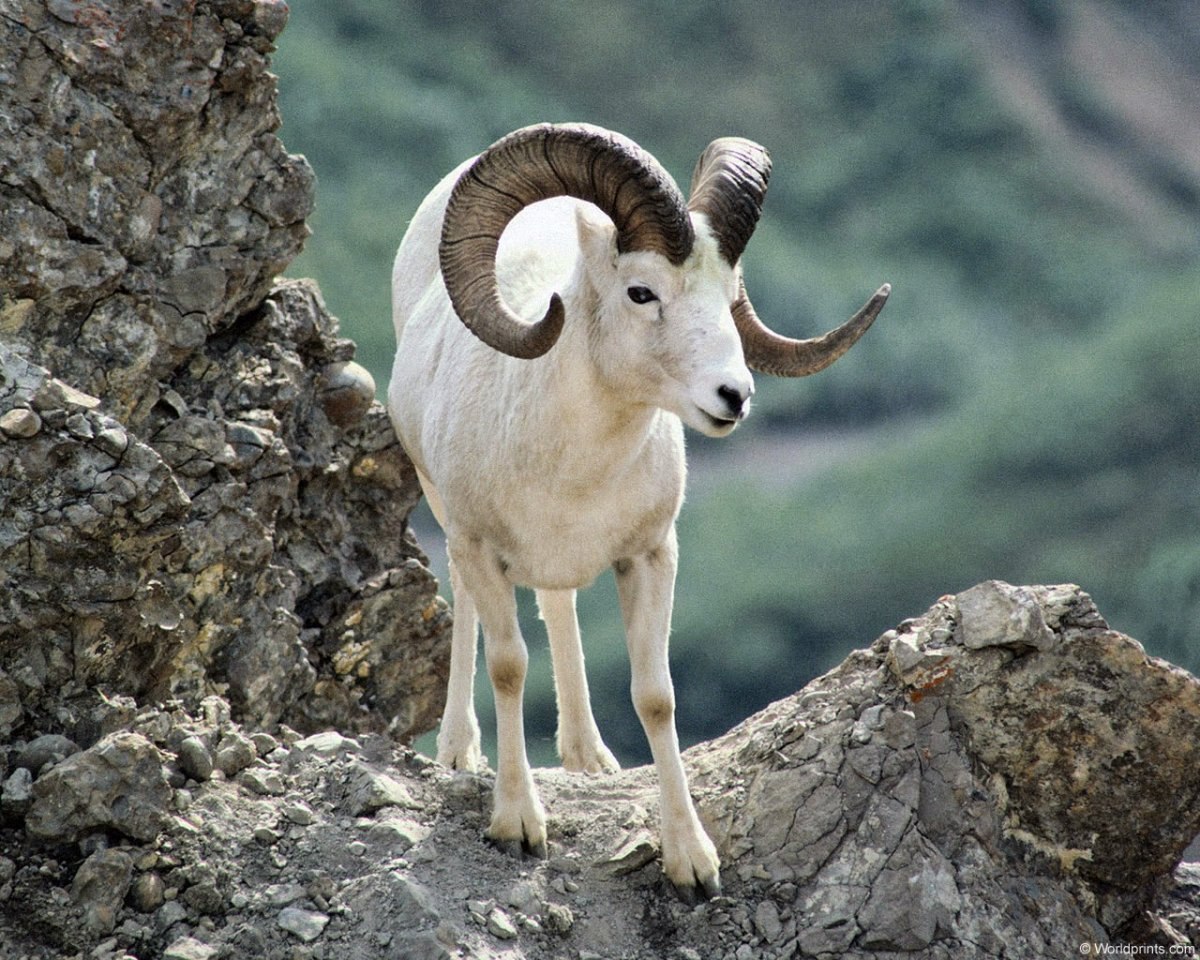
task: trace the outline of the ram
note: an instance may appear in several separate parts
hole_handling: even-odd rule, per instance
[[[477,630],[482,624],[487,668],[495,694],[498,752],[490,839],[544,857],[547,821],[527,760],[521,707],[528,655],[518,624],[514,587],[534,588],[549,637],[558,705],[558,749],[566,769],[596,772],[618,769],[592,718],[574,595],[610,566],[615,573],[631,665],[632,700],[649,742],[659,781],[662,861],[666,876],[685,897],[719,891],[719,859],[691,801],[676,736],[668,646],[678,552],[674,528],[685,486],[684,423],[714,438],[728,435],[749,412],[753,370],[784,376],[815,374],[841,356],[871,325],[890,292],[885,284],[848,323],[812,341],[776,335],[759,321],[743,287],[740,258],[760,215],[771,163],[764,148],[744,139],[717,139],[704,151],[694,173],[689,202],[659,163],[626,137],[591,125],[541,125],[517,130],[448,175],[421,204],[397,252],[392,279],[397,351],[388,393],[389,412],[447,540],[455,608],[448,696],[436,745],[441,763],[472,770],[482,763],[473,699]]]

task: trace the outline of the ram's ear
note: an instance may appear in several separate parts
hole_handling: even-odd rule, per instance
[[[608,218],[596,208],[588,204],[579,204],[576,208],[576,225],[578,242],[589,273],[594,276],[604,276],[610,274],[615,268],[618,255],[616,228]]]

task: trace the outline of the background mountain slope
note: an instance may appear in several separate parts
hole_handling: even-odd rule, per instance
[[[682,558],[673,653],[684,741],[711,735],[839,661],[848,643],[888,626],[896,614],[990,576],[1021,582],[1075,580],[1094,594],[1115,625],[1146,640],[1151,650],[1198,670],[1200,621],[1200,268],[1200,9],[1190,2],[1042,1],[949,4],[930,0],[846,4],[608,3],[315,1],[295,6],[276,57],[286,144],[308,156],[320,179],[313,237],[290,273],[317,277],[330,307],[383,387],[393,351],[387,285],[392,254],[419,199],[450,167],[515,127],[542,120],[584,119],[621,130],[651,151],[685,184],[697,154],[712,137],[737,133],[766,143],[776,164],[763,221],[745,256],[757,308],[779,330],[807,336],[841,321],[884,279],[896,290],[878,326],[847,358],[821,377],[790,383],[760,378],[756,417],[719,446],[693,437],[693,494],[681,521]],[[612,587],[603,581],[580,601],[598,714],[610,743],[626,761],[646,756],[626,693],[627,671]],[[528,694],[531,740],[552,754],[553,704],[545,655],[530,624],[536,663]]]

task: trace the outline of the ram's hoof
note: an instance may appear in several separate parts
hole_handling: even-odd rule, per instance
[[[544,841],[531,842],[526,839],[519,840],[515,839],[499,839],[488,837],[488,842],[507,855],[518,860],[528,857],[540,860],[549,859],[548,844]]]
[[[718,897],[721,893],[721,887],[718,875],[702,879],[697,878],[697,883],[689,884],[671,884],[676,895],[681,901],[689,906],[695,906],[700,902]]]

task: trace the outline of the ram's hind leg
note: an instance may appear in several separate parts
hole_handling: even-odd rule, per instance
[[[474,681],[476,666],[478,623],[475,602],[457,574],[457,566],[451,556],[450,572],[454,603],[450,671],[446,702],[437,739],[437,760],[447,767],[475,772],[483,767],[479,726],[474,707]]]
[[[475,601],[484,634],[486,661],[494,692],[497,727],[497,774],[493,800],[493,813],[487,836],[503,846],[544,858],[547,854],[546,816],[534,783],[527,757],[523,724],[523,693],[528,661],[527,649],[518,626],[516,601],[513,588],[504,576],[499,559],[482,544],[469,544],[455,546],[455,556],[463,582]]]
[[[566,770],[592,773],[612,772],[620,769],[619,763],[603,742],[593,715],[575,606],[575,590],[540,590],[536,593],[541,616],[546,625],[552,657],[557,704],[558,726],[557,747]]]

